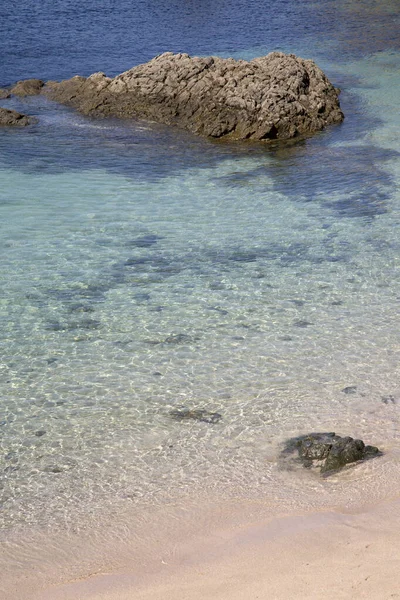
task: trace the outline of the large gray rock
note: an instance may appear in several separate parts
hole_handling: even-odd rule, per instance
[[[17,112],[17,111],[5,109],[6,108],[0,108],[0,126],[26,126],[36,121],[28,116]]]
[[[381,453],[377,447],[371,446],[366,446],[362,440],[339,436],[332,432],[325,433],[312,433],[294,438],[290,439],[286,442],[280,458],[287,460],[294,460],[307,468],[316,467],[320,469],[321,474],[327,475],[340,469],[349,464],[368,459],[381,455]]]
[[[338,98],[338,92],[314,62],[278,52],[249,61],[212,57],[202,58],[168,52],[113,78],[106,77],[103,73],[96,73],[87,78],[77,76],[59,83],[50,81],[44,89],[48,96],[54,100],[71,106],[88,115],[142,118],[166,124],[174,124],[198,134],[216,138],[264,140],[277,139],[288,139],[318,131],[328,125],[342,122],[343,117]]]

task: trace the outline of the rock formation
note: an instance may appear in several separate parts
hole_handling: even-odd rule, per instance
[[[139,118],[182,127],[200,135],[216,138],[261,140],[288,139],[318,131],[328,125],[341,122],[343,117],[338,98],[338,92],[314,62],[278,52],[249,61],[212,57],[202,58],[167,52],[146,63],[133,68],[113,78],[106,77],[103,73],[96,73],[87,78],[77,76],[59,83],[50,81],[43,90],[51,99],[73,107],[85,114],[95,116],[115,116],[125,118]]]
[[[373,446],[366,446],[362,440],[339,436],[332,432],[327,433],[313,433],[289,439],[286,443],[281,455],[281,458],[285,460],[294,460],[293,459],[307,468],[316,467],[320,468],[321,474],[327,475],[342,468],[348,464],[382,455],[378,448]]]
[[[18,81],[9,91],[14,95],[21,97],[36,95],[40,93],[41,89],[44,85],[44,81],[37,79],[28,79],[26,80]]]
[[[6,108],[0,108],[0,126],[26,126],[36,121],[28,116],[17,112],[17,111],[5,109]]]

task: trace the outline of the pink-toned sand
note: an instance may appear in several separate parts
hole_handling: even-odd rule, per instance
[[[198,536],[175,545],[161,544],[155,550],[154,560],[151,568],[130,566],[115,572],[103,572],[84,579],[53,585],[33,595],[26,587],[24,596],[21,586],[18,599],[43,600],[246,600],[358,599],[381,600],[400,598],[400,500],[395,500],[355,513],[328,512],[284,517],[267,520],[247,519],[247,523],[223,521],[204,536]]]

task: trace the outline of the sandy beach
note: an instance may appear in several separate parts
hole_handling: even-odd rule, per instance
[[[115,572],[105,570],[90,577],[45,587],[33,596],[27,582],[15,598],[37,600],[177,600],[196,600],[202,598],[217,600],[273,599],[277,600],[331,597],[382,600],[400,597],[400,500],[396,499],[373,507],[365,507],[359,512],[323,512],[304,515],[293,515],[258,522],[256,514],[246,516],[247,523],[240,523],[237,514],[212,532],[179,542],[171,539],[155,548],[153,558],[141,566],[133,564]]]

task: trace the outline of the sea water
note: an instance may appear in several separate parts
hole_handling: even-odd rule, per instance
[[[35,2],[24,1],[17,16],[11,2],[2,2],[1,86],[32,75],[46,80],[103,70],[111,76],[166,50],[250,59],[277,49],[315,59],[341,91],[345,122],[295,144],[254,145],[215,143],[155,123],[88,119],[42,98],[1,100],[1,105],[37,116],[38,123],[26,129],[0,131],[1,289],[0,440],[2,569],[22,570],[27,554],[34,563],[38,547],[26,545],[31,532],[99,530],[114,522],[133,533],[134,519],[146,505],[156,507],[200,496],[210,501],[249,498],[278,505],[282,511],[354,507],[398,494],[400,385],[399,380],[400,223],[399,10],[396,2],[230,2],[113,3]],[[290,436],[317,430],[332,430],[380,446],[385,456],[323,481],[312,474],[284,471],[278,461],[280,445]],[[223,416],[217,423],[173,420],[171,410],[204,409]]]

